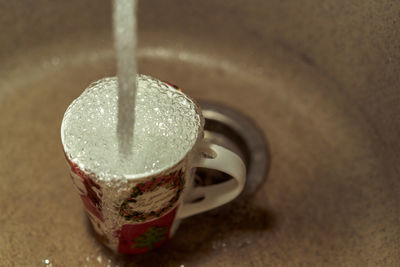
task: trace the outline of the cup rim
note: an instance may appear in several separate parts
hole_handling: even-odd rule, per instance
[[[157,79],[149,75],[137,74],[137,80],[141,77],[151,78],[160,82],[167,86],[167,89],[177,94],[182,95],[193,103],[195,107],[195,111],[199,117],[200,121],[200,125],[199,125],[196,138],[191,147],[177,160],[165,166],[154,171],[149,171],[141,173],[135,174],[124,174],[117,178],[112,175],[108,175],[103,177],[94,172],[89,169],[85,169],[80,166],[78,162],[74,162],[67,151],[65,147],[65,135],[64,131],[65,123],[65,116],[70,109],[74,104],[78,98],[82,96],[85,91],[96,83],[104,79],[111,78],[116,78],[115,76],[111,77],[105,77],[101,79],[91,83],[88,87],[86,87],[78,97],[73,100],[64,113],[62,120],[60,129],[61,135],[61,141],[64,153],[67,161],[73,163],[77,165],[81,171],[88,175],[94,176],[102,180],[109,180],[107,181],[123,178],[127,180],[140,180],[145,178],[157,176],[168,171],[168,170],[176,168],[176,166],[180,165],[193,150],[202,138],[202,133],[203,135],[205,121],[202,112],[201,108],[197,101],[181,91],[176,89],[170,84],[163,81]]]

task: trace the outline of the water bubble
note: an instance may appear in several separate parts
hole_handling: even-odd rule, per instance
[[[49,259],[45,259],[41,261],[45,264],[46,267],[52,267],[53,266]]]
[[[199,130],[201,126],[201,119],[196,106],[192,100],[168,85],[148,76],[140,75],[138,81],[138,97],[136,101],[135,116],[136,116],[131,160],[123,160],[119,158],[118,141],[116,132],[117,122],[118,84],[116,78],[106,78],[92,84],[71,105],[64,116],[63,125],[64,144],[68,153],[71,157],[72,161],[96,174],[102,174],[99,178],[108,179],[112,177],[120,177],[126,174],[152,173],[179,161],[193,146],[197,140]]]

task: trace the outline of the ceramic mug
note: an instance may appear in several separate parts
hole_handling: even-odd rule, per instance
[[[65,144],[65,134],[63,129],[65,121],[65,114],[61,128],[61,138],[65,154],[70,170],[70,175],[79,193],[87,214],[97,235],[104,244],[114,251],[123,254],[133,254],[145,252],[161,246],[175,233],[181,219],[218,207],[236,198],[241,192],[245,184],[245,166],[241,158],[233,152],[216,144],[203,140],[203,122],[198,130],[198,139],[179,162],[170,162],[169,166],[155,173],[150,174],[136,174],[110,180],[98,179],[96,173],[84,171],[69,154]],[[213,169],[229,174],[233,178],[222,183],[206,186],[194,186],[194,174],[197,167]],[[180,94],[189,100],[195,102],[186,95],[167,83],[162,85],[173,94]],[[196,113],[204,121],[200,108],[196,106]]]

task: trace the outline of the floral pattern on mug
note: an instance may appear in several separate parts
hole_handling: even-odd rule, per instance
[[[170,230],[176,214],[178,207],[176,207],[163,216],[155,220],[148,222],[137,224],[124,224],[117,234],[119,239],[118,250],[121,254],[134,254],[146,252],[154,249],[159,247],[166,242],[169,238],[170,234]]]
[[[119,214],[128,221],[141,222],[160,217],[167,213],[177,202],[184,187],[185,182],[183,170],[178,170],[168,174],[155,177],[146,182],[137,184],[131,189],[130,196],[122,201],[119,210]],[[153,203],[150,201],[156,201],[157,194],[151,196],[148,194],[152,192],[156,193],[156,191],[162,189],[166,191],[157,195],[162,197],[158,200],[162,203]],[[149,206],[149,210],[145,209]]]

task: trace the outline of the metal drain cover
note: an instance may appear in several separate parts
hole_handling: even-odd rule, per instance
[[[217,144],[227,148],[233,151],[239,155],[245,163],[247,171],[247,179],[245,187],[241,196],[249,196],[255,192],[266,178],[270,164],[270,157],[268,144],[261,130],[255,125],[253,121],[238,111],[215,102],[201,101],[200,99],[199,103],[202,109],[205,120],[205,138]],[[196,184],[207,185],[222,182],[231,178],[227,174],[211,169],[198,168],[196,172]]]

